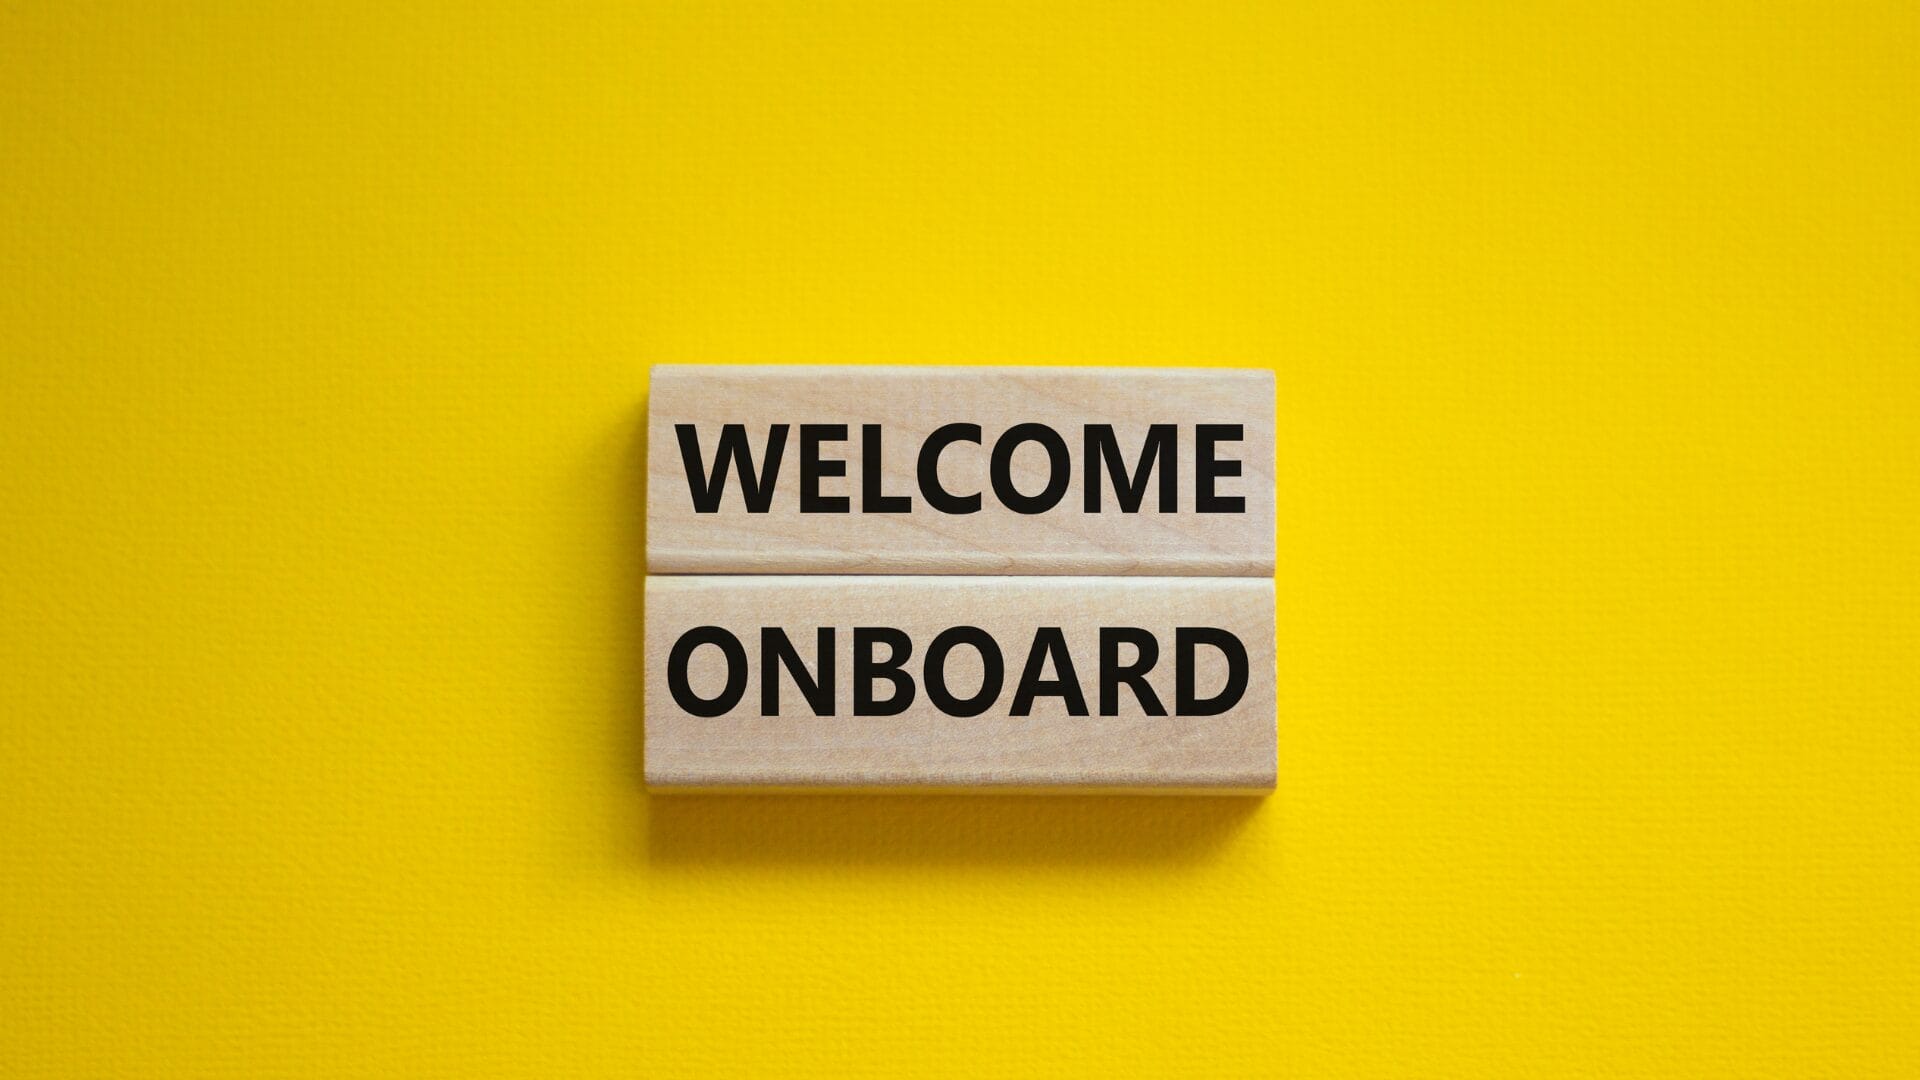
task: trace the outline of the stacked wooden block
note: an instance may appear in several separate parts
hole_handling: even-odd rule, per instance
[[[645,752],[648,787],[660,791],[912,790],[1120,791],[1239,794],[1269,790],[1275,782],[1274,531],[1274,403],[1271,373],[1194,369],[656,366],[652,376],[648,444]]]

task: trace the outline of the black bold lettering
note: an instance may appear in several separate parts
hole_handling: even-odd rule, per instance
[[[882,424],[863,424],[862,429],[862,511],[866,513],[911,513],[911,497],[884,495],[882,488],[883,451]]]
[[[802,660],[784,630],[778,627],[762,627],[760,642],[761,684],[761,715],[770,717],[779,715],[779,671],[784,666],[816,716],[831,716],[835,710],[835,630],[831,627],[817,628],[816,675],[809,675]]]
[[[1238,496],[1216,496],[1214,483],[1217,477],[1241,476],[1242,464],[1238,459],[1216,460],[1214,456],[1216,442],[1242,441],[1244,434],[1243,426],[1238,424],[1201,424],[1196,426],[1196,513],[1244,513],[1246,500]]]
[[[696,425],[683,423],[674,425],[688,482],[689,493],[697,513],[717,513],[731,463],[738,465],[744,502],[750,513],[766,513],[769,509],[788,431],[786,423],[770,425],[763,472],[755,474],[743,424],[723,424],[716,458],[710,474],[704,478]]]
[[[731,632],[716,626],[700,626],[686,631],[675,642],[668,658],[668,682],[671,695],[678,706],[691,715],[702,717],[715,717],[729,712],[743,696],[748,679],[747,658],[743,646]],[[699,646],[709,644],[719,647],[727,660],[728,670],[725,686],[718,697],[703,700],[693,692],[688,677],[690,657]]]
[[[886,627],[855,627],[853,633],[854,715],[859,716],[888,716],[901,714],[910,706],[915,696],[914,682],[901,669],[912,654],[912,641],[902,630]],[[884,702],[875,702],[872,683],[877,679],[885,679],[894,686],[894,693]],[[884,641],[889,647],[889,658],[884,662],[875,661],[874,646]]]
[[[923,680],[929,700],[944,713],[958,717],[973,717],[985,712],[998,698],[1004,683],[1004,661],[996,641],[983,629],[972,626],[949,627],[936,636],[928,647],[924,663]],[[971,645],[980,653],[983,663],[982,685],[973,697],[965,699],[955,698],[947,688],[944,666],[947,655],[955,647],[962,644]]]
[[[982,431],[979,425],[967,423],[949,423],[938,428],[930,434],[920,449],[917,470],[919,485],[923,496],[930,506],[943,513],[960,515],[978,512],[982,505],[981,495],[954,496],[941,485],[938,474],[939,455],[949,443],[964,441],[977,444],[981,442]]]
[[[1030,716],[1035,697],[1043,695],[1062,697],[1070,716],[1087,716],[1088,711],[1061,627],[1040,627],[1037,631],[1009,712],[1015,716]],[[1056,678],[1048,680],[1040,678],[1049,655],[1052,659]]]
[[[1099,707],[1101,716],[1119,716],[1119,686],[1123,683],[1131,688],[1145,715],[1163,716],[1167,713],[1145,676],[1157,663],[1159,651],[1157,640],[1149,630],[1136,627],[1101,627],[1099,637]],[[1122,643],[1134,644],[1137,655],[1133,663],[1123,666],[1119,663],[1119,650]]]
[[[991,456],[990,471],[992,487],[998,499],[1015,512],[1029,515],[1043,513],[1059,503],[1070,482],[1070,456],[1065,442],[1059,434],[1041,423],[1022,423],[1007,429],[997,440]],[[1049,456],[1049,479],[1038,496],[1025,496],[1012,484],[1011,465],[1013,454],[1020,444],[1027,441],[1038,442]]]
[[[1089,513],[1101,512],[1102,465],[1115,482],[1116,499],[1123,513],[1137,513],[1144,499],[1148,475],[1157,467],[1159,471],[1159,512],[1176,513],[1178,491],[1176,425],[1150,424],[1138,466],[1131,477],[1127,476],[1123,457],[1111,424],[1088,424],[1084,430],[1084,510]]]
[[[820,481],[822,477],[840,477],[846,474],[846,462],[841,460],[821,460],[820,445],[823,441],[844,441],[847,437],[847,426],[840,424],[801,424],[800,429],[800,491],[799,504],[801,513],[827,513],[842,514],[850,512],[850,499],[844,496],[821,496]]]
[[[1176,716],[1206,716],[1222,714],[1232,708],[1244,694],[1249,674],[1248,659],[1244,646],[1238,638],[1224,629],[1209,627],[1181,627],[1176,629]],[[1228,674],[1224,688],[1213,697],[1202,701],[1196,697],[1196,676],[1195,647],[1201,644],[1209,645],[1221,651],[1228,663]]]

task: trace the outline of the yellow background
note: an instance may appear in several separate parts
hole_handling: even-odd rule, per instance
[[[0,24],[0,1072],[10,1076],[860,1076],[1033,1074],[1911,1076],[1920,1070],[1920,543],[1920,13],[1908,2],[1534,6],[1194,5],[389,6],[8,5]],[[1203,363],[1271,367],[1279,385],[1280,791],[1264,801],[997,798],[649,800],[638,787],[641,424],[649,362]]]

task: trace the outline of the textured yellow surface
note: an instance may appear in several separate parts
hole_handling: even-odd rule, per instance
[[[1920,496],[1920,15],[1910,3],[1368,7],[791,5],[588,12],[530,4],[477,8],[8,4],[0,24],[0,1065],[6,1076],[850,1076],[1052,1074],[1911,1076],[1920,1071]],[[649,361],[1230,363],[1274,369],[1279,398],[1280,791],[1265,801],[994,798],[647,800],[638,785],[641,420]]]

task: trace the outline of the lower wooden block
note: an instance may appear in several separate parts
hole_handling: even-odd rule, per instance
[[[658,791],[734,791],[923,789],[1245,794],[1271,790],[1276,776],[1274,591],[1264,578],[809,577],[653,576],[646,582],[646,777]]]

